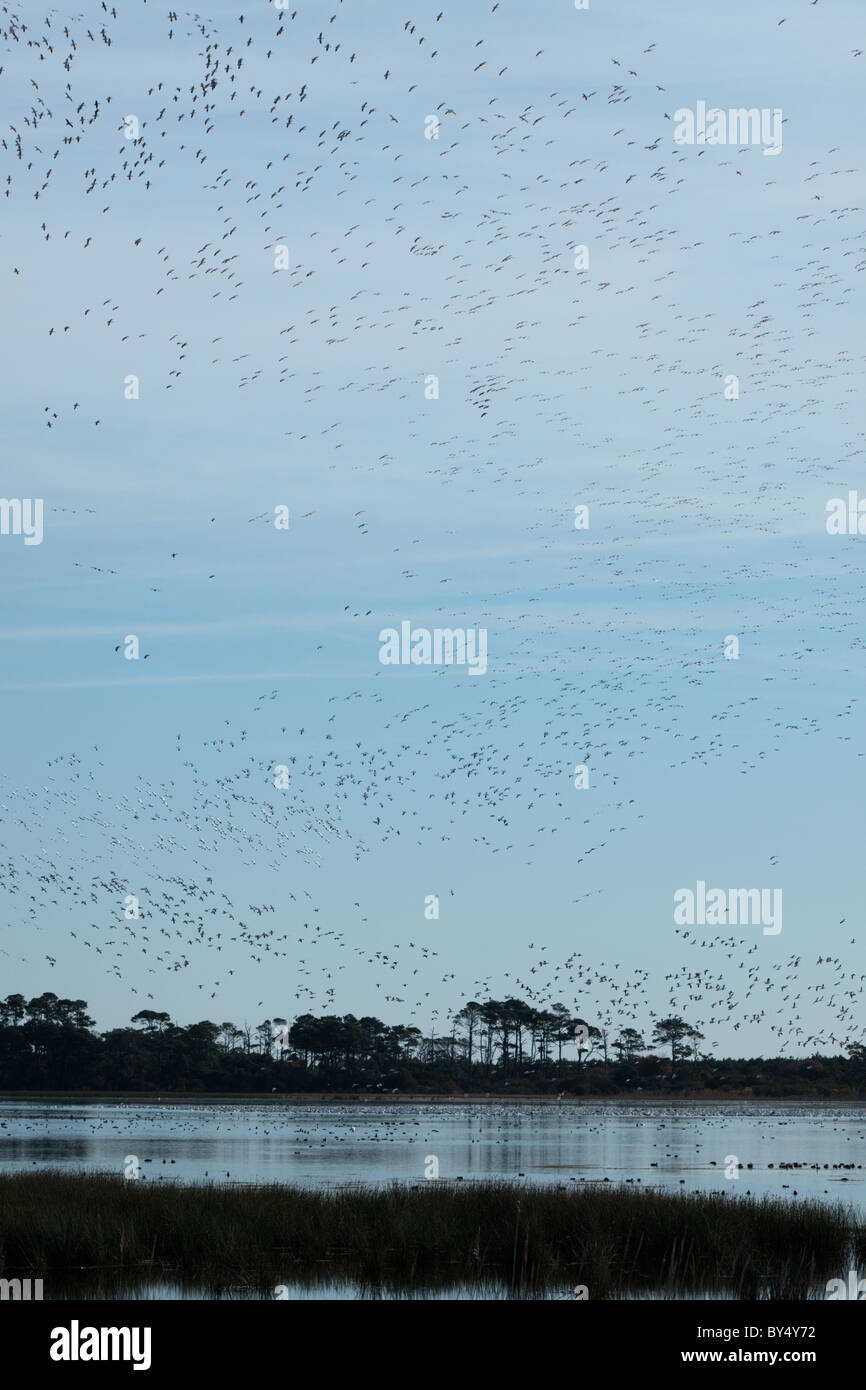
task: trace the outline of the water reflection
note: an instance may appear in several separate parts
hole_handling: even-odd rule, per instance
[[[542,1292],[516,1289],[496,1280],[450,1282],[445,1284],[374,1285],[312,1273],[307,1279],[293,1276],[281,1283],[259,1288],[247,1284],[207,1286],[192,1280],[157,1280],[132,1276],[118,1277],[110,1272],[90,1272],[49,1279],[44,1301],[251,1301],[256,1302],[345,1301],[578,1301],[569,1284]],[[736,1295],[725,1289],[703,1288],[636,1287],[607,1292],[604,1301],[736,1301]],[[826,1286],[820,1283],[803,1294],[808,1301],[826,1301]],[[773,1301],[773,1291],[765,1287],[748,1296],[759,1301]]]
[[[145,1181],[288,1182],[308,1186],[423,1179],[427,1156],[436,1156],[442,1179],[520,1178],[528,1182],[623,1182],[689,1191],[720,1191],[843,1200],[866,1210],[866,1114],[862,1105],[755,1103],[682,1104],[475,1101],[348,1103],[344,1101],[297,1102],[285,1096],[266,1100],[186,1101],[0,1102],[0,1170],[55,1166],[122,1173],[127,1155],[136,1155]],[[738,1159],[737,1178],[724,1176],[731,1154]]]

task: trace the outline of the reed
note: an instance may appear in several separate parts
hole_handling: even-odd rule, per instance
[[[611,1186],[533,1186],[503,1182],[398,1184],[317,1190],[275,1184],[240,1187],[127,1181],[115,1175],[44,1171],[0,1176],[0,1267],[6,1277],[31,1275],[60,1281],[85,1269],[108,1279],[194,1281],[212,1290],[241,1285],[267,1292],[281,1282],[349,1279],[367,1287],[401,1291],[496,1283],[526,1297],[586,1286],[590,1298],[608,1298],[638,1293],[714,1292],[739,1297],[802,1298],[848,1269],[852,1250],[862,1250],[866,1235],[851,1211],[841,1205],[719,1194],[684,1195]]]

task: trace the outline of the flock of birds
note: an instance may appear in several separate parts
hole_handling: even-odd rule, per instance
[[[468,978],[456,944],[423,919],[386,942],[363,867],[471,848],[475,875],[516,867],[545,893],[551,844],[567,864],[577,936],[599,923],[606,860],[620,837],[639,837],[653,807],[637,786],[644,765],[675,778],[734,764],[746,778],[810,740],[856,747],[858,538],[821,548],[824,498],[846,490],[864,455],[856,387],[866,357],[836,326],[856,304],[866,263],[866,216],[855,200],[860,174],[836,145],[805,160],[786,131],[786,172],[754,146],[688,149],[672,142],[672,94],[662,41],[624,44],[590,80],[546,85],[553,49],[519,40],[499,2],[462,18],[444,10],[354,23],[346,6],[260,6],[254,15],[148,14],[146,0],[93,1],[86,14],[0,12],[0,76],[20,112],[0,135],[5,221],[23,229],[5,284],[27,307],[48,371],[29,425],[51,431],[46,458],[61,463],[65,447],[93,451],[127,408],[158,430],[180,408],[225,422],[261,418],[296,460],[316,460],[291,523],[300,544],[346,546],[355,566],[352,587],[330,617],[342,640],[368,638],[373,678],[304,707],[279,683],[160,748],[165,775],[140,771],[123,787],[97,745],[65,750],[62,717],[38,781],[0,783],[0,815],[11,845],[0,879],[15,918],[15,941],[1,946],[7,969],[54,970],[57,960],[106,972],[114,991],[158,1002],[177,974],[190,997],[230,1005],[234,988],[259,966],[264,1005],[328,1012],[354,1008],[353,982],[368,979],[386,1017],[418,1019],[442,1033],[466,1000],[509,994],[544,1008],[564,999],[593,1024],[611,1029],[680,1012],[695,1028],[756,1028],[775,1052],[801,1052],[862,1039],[863,974],[842,957],[848,934],[809,953],[676,928],[678,963],[666,972],[618,962],[605,944],[570,951],[513,942],[512,968]],[[386,681],[374,658],[378,628],[420,608],[447,627],[468,611],[500,638],[490,676],[476,682],[433,670],[423,697]],[[141,613],[195,584],[231,587],[227,515],[199,491],[195,558],[166,543],[136,590]],[[136,561],[115,544],[89,544],[69,560],[68,585],[87,604],[137,580]],[[708,613],[722,635],[735,616],[760,655],[761,691],[732,682]],[[466,525],[481,517],[501,527],[505,557],[459,552]],[[146,22],[160,60],[130,89],[128,66]],[[52,507],[93,527],[109,503],[82,488],[72,507]],[[73,361],[102,364],[107,352],[117,379],[109,389],[74,375]],[[322,879],[348,881],[351,902],[337,920],[322,896]],[[418,508],[395,526],[383,515],[383,487]],[[591,812],[569,785],[575,761],[592,770]],[[119,381],[141,363],[142,400],[124,400]],[[574,504],[588,500],[593,521],[585,536],[570,526]],[[146,637],[148,674],[168,660],[157,635]],[[334,498],[342,486],[370,501],[342,515]],[[840,681],[831,707],[817,673],[832,662]],[[459,872],[444,870],[444,901],[464,895]],[[701,278],[724,273],[725,296],[703,296]],[[255,498],[249,536],[274,524]],[[703,199],[712,209],[701,239],[690,240]],[[725,398],[726,373],[739,375],[743,399]],[[119,642],[105,640],[106,653],[131,676]],[[575,269],[574,243],[590,247],[590,269]],[[286,762],[289,787],[274,789],[273,764]],[[444,505],[451,526],[423,521]],[[39,932],[63,943],[34,951]]]
[[[57,1160],[76,1168],[84,1157],[97,1170],[116,1172],[132,1152],[141,1180],[207,1181],[236,1186],[285,1179],[288,1169],[295,1183],[312,1184],[386,1180],[396,1175],[423,1183],[430,1156],[435,1156],[443,1181],[491,1180],[501,1177],[548,1181],[628,1184],[739,1192],[747,1195],[784,1190],[792,1196],[840,1196],[858,1201],[864,1187],[862,1116],[827,1110],[820,1130],[795,1108],[767,1102],[745,1109],[730,1105],[717,1112],[698,1107],[583,1102],[580,1107],[528,1101],[518,1108],[498,1100],[401,1103],[369,1102],[288,1105],[282,1096],[278,1103],[96,1104],[67,1108],[60,1115],[31,1106],[8,1105],[0,1122],[0,1137],[13,1144],[11,1162],[21,1168],[39,1166],[49,1139]]]

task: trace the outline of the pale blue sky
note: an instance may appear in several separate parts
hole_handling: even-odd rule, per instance
[[[865,486],[862,412],[863,174],[859,166],[860,12],[854,3],[706,6],[464,4],[435,20],[442,6],[298,5],[296,21],[264,4],[209,6],[205,32],[124,0],[105,46],[100,5],[25,20],[55,53],[0,38],[3,212],[5,496],[45,498],[44,544],[0,536],[3,724],[1,799],[7,865],[3,989],[85,996],[102,1025],[124,1022],[148,997],[183,1021],[345,1010],[444,1028],[448,1009],[490,990],[647,1028],[653,1014],[682,1011],[720,1052],[801,1052],[807,1038],[861,1037],[862,542],[825,534],[826,500]],[[735,927],[695,946],[673,930],[673,893],[701,879],[715,886],[783,888],[783,933]],[[377,633],[406,619],[423,626],[485,626],[489,673],[382,668]],[[696,104],[784,109],[784,149],[674,146],[669,115]],[[159,894],[209,879],[251,931],[276,930],[265,951],[224,922],[220,953],[173,925]],[[200,82],[218,43],[221,69],[205,131]],[[149,904],[149,923],[124,923],[120,884]],[[67,879],[62,894],[37,878],[42,855]],[[128,662],[113,648],[138,633],[147,661]],[[290,791],[274,790],[270,770],[294,757]],[[142,122],[142,144],[132,148],[119,129],[129,112]],[[570,774],[588,759],[593,785],[576,792]],[[267,520],[280,502],[292,510],[287,533]],[[590,530],[573,530],[574,504],[590,506]],[[291,270],[274,271],[275,244],[290,246]],[[440,111],[439,141],[424,140],[425,116]],[[425,894],[440,894],[440,920],[424,919]],[[725,374],[739,374],[740,400],[724,400]],[[722,658],[728,633],[740,635],[740,661]],[[573,245],[590,247],[590,269],[574,270]],[[127,374],[139,376],[139,400],[123,399]],[[439,400],[424,399],[426,374],[439,376]],[[78,44],[67,73],[64,23]],[[590,978],[562,964],[579,952]]]

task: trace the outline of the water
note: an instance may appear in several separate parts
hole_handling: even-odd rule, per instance
[[[840,1200],[866,1212],[866,1106],[754,1102],[684,1104],[467,1101],[310,1102],[276,1097],[251,1101],[0,1101],[0,1172],[50,1168],[122,1173],[134,1159],[145,1182],[214,1182],[229,1185],[279,1181],[318,1188],[392,1181],[423,1182],[435,1159],[442,1180],[506,1179],[529,1183],[624,1183],[690,1192],[705,1191]],[[507,1299],[515,1293],[495,1282],[401,1289],[371,1288],[323,1273],[301,1279],[287,1270],[285,1284],[269,1292],[243,1285],[209,1289],[194,1281],[117,1278],[112,1271],[67,1271],[54,1274],[44,1296],[49,1299],[222,1300]],[[721,1297],[725,1294],[640,1289],[634,1298]],[[572,1299],[573,1292],[567,1287],[544,1294],[546,1299]],[[823,1285],[812,1291],[815,1298],[825,1297]],[[725,1167],[741,1176],[726,1179]],[[732,1169],[732,1160],[752,1167]]]
[[[277,1097],[264,1101],[0,1101],[0,1171],[51,1168],[122,1173],[129,1157],[136,1159],[144,1181],[213,1181],[229,1184],[276,1181],[316,1187],[392,1181],[424,1181],[436,1161],[441,1179],[512,1179],[530,1182],[619,1182],[687,1191],[718,1191],[842,1200],[866,1212],[866,1109],[863,1105],[753,1102],[684,1104],[466,1101],[303,1102]],[[737,1179],[724,1177],[734,1160],[744,1165]]]

